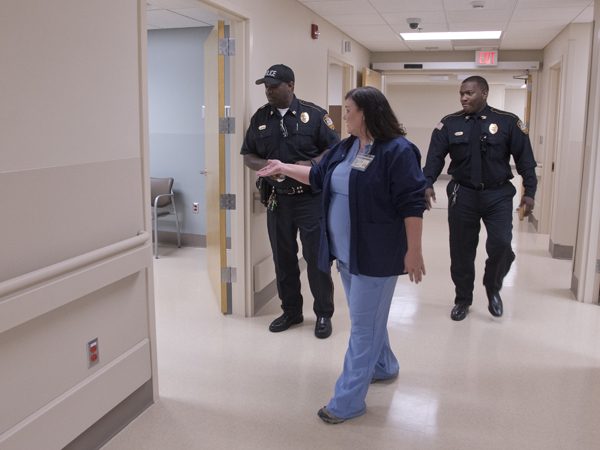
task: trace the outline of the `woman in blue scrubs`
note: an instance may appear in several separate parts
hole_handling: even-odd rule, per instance
[[[333,399],[317,413],[324,422],[335,424],[366,413],[366,394],[371,382],[396,378],[399,371],[398,362],[391,349],[387,329],[387,322],[394,290],[399,275],[408,274],[411,281],[420,282],[425,271],[421,248],[422,218],[426,206],[424,198],[426,182],[421,170],[419,150],[405,138],[405,131],[397,119],[384,95],[375,88],[363,87],[351,90],[346,96],[344,117],[350,137],[337,144],[313,167],[296,164],[284,164],[277,160],[269,160],[269,164],[258,172],[258,176],[286,175],[323,191],[323,212],[319,260],[319,268],[328,274],[333,260],[337,261],[348,303],[351,321],[350,341],[345,357],[343,371],[336,384]]]

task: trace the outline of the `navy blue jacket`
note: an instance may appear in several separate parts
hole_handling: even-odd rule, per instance
[[[400,275],[404,273],[404,259],[407,249],[407,241],[404,219],[408,217],[422,217],[426,206],[424,193],[426,188],[426,182],[420,166],[421,156],[416,146],[403,137],[385,143],[376,140],[371,151],[374,159],[365,171],[351,170],[349,185],[349,195],[351,228],[349,273],[378,277]],[[356,137],[352,136],[335,145],[318,164],[311,169],[310,176],[311,185],[322,190],[323,211],[321,222],[321,236],[319,254],[319,268],[329,274],[330,264],[334,257],[329,250],[327,219],[331,192],[331,178],[333,170],[346,156]]]
[[[526,196],[534,198],[537,185],[535,170],[536,164],[526,127],[516,115],[487,106],[478,115],[482,118],[476,124],[480,127],[473,130],[474,124],[471,116],[462,111],[444,117],[433,131],[424,171],[429,188],[433,187],[445,164],[446,155],[450,153],[451,161],[447,173],[463,185],[470,185],[471,173],[471,156],[469,148],[469,138],[473,132],[478,140],[485,136],[485,151],[481,152],[482,180],[485,185],[493,185],[505,182],[513,178],[510,162],[511,154],[515,162],[517,171],[522,177]]]

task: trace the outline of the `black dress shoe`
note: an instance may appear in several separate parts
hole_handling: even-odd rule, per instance
[[[317,338],[324,339],[328,337],[332,334],[332,329],[331,318],[327,317],[317,317],[315,329],[315,335]]]
[[[284,331],[291,327],[292,325],[302,323],[303,321],[303,315],[301,314],[297,316],[289,315],[284,313],[270,324],[269,329],[272,332],[279,332]]]
[[[456,304],[452,310],[451,315],[451,319],[455,321],[459,321],[463,320],[466,316],[469,309],[470,305],[464,304]]]
[[[487,293],[489,302],[489,306],[488,309],[491,314],[496,317],[501,317],[503,313],[503,304],[499,292],[493,292],[491,291]]]

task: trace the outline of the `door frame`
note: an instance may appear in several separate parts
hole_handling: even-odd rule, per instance
[[[342,96],[344,97],[348,91],[356,87],[356,77],[354,65],[344,60],[344,58],[340,55],[328,50],[327,78],[326,87],[327,85],[326,94],[327,101],[326,108],[329,109],[328,98],[329,100],[329,92],[328,83],[330,75],[329,68],[331,64],[334,64],[342,67]],[[349,137],[347,130],[342,120],[341,133],[341,140]]]

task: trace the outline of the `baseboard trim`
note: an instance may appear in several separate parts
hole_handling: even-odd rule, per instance
[[[63,450],[99,450],[136,418],[153,404],[153,394],[152,379],[150,379],[113,409],[66,446]]]
[[[254,298],[252,316],[256,315],[257,313],[273,299],[278,297],[277,285],[277,281],[273,279],[273,281],[260,291],[254,294]]]
[[[549,251],[552,257],[553,258],[557,259],[572,260],[573,258],[574,246],[568,246],[556,244],[550,239],[549,244]]]
[[[579,282],[577,277],[573,272],[572,274],[571,287],[571,291],[574,295],[576,299],[577,298],[578,290],[578,286]]]
[[[537,233],[538,231],[539,220],[532,214],[528,215],[529,219],[529,223],[531,223],[536,231]]]
[[[254,297],[252,315],[253,316],[255,315],[274,298],[278,298],[277,284],[277,280],[275,279],[265,287],[261,291],[254,293]],[[299,263],[300,273],[307,269],[307,264],[304,258],[300,258]]]

